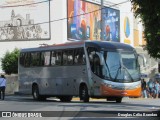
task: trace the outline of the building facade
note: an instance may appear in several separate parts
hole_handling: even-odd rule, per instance
[[[43,44],[55,44],[62,43],[70,41],[91,40],[101,40],[119,42],[125,43],[139,49],[142,49],[141,45],[145,45],[145,42],[143,38],[143,29],[142,25],[139,20],[135,19],[132,11],[131,10],[131,5],[130,1],[118,0],[104,0],[103,7],[105,8],[101,8],[101,0],[51,0],[47,1],[41,0],[15,0],[11,1],[7,0],[1,0],[0,3],[0,50],[0,58],[2,58],[6,51],[12,51],[15,47],[20,49],[24,48],[37,47]],[[103,24],[101,23],[102,18],[104,19]],[[142,54],[146,52],[140,50]]]

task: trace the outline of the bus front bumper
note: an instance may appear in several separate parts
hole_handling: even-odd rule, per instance
[[[103,84],[102,83],[100,87],[101,95],[104,96],[112,96],[127,97],[140,97],[141,95],[141,87],[139,87],[134,89],[130,89],[124,90],[126,89],[122,90],[114,89],[110,87],[106,86]]]

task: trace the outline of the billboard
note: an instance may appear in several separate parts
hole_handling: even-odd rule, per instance
[[[11,41],[38,40],[46,40],[50,39],[50,5],[49,1],[39,0],[1,0],[0,3],[1,7],[0,8],[0,41]]]
[[[69,40],[100,40],[102,39],[101,26],[101,6],[97,4],[80,0],[68,0],[68,7],[67,5],[68,11],[68,32],[67,30]],[[103,34],[104,40],[118,41],[119,43],[120,39],[120,14],[119,10],[114,9],[106,7],[103,11],[104,25],[103,24],[104,29],[104,33]]]
[[[81,0],[68,0],[68,34],[68,39],[85,40],[91,39],[90,40],[100,39],[101,30],[100,26],[101,16],[100,6],[98,5],[87,2],[85,2]],[[93,11],[95,12],[92,12]]]
[[[121,42],[120,41],[120,11],[112,8],[106,7],[107,8],[103,9],[103,15],[104,23],[103,28],[104,26],[103,30],[104,28],[104,40],[109,41]]]

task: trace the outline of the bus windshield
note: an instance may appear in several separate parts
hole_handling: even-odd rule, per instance
[[[102,51],[99,53],[101,53],[103,57],[100,59],[104,59],[102,74],[102,76],[106,79],[110,79],[112,81],[125,83],[123,82],[131,82],[138,81],[139,79],[139,71],[140,73],[139,69],[137,59],[134,53],[135,52],[110,52]]]

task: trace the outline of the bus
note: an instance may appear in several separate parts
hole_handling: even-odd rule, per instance
[[[140,69],[138,61],[138,55],[133,47],[129,45],[121,43],[116,42],[98,41],[83,41],[79,42],[71,42],[63,44],[52,45],[44,46],[33,48],[22,49],[20,52],[18,72],[19,86],[19,92],[24,94],[28,94],[33,95],[34,100],[44,100],[49,97],[55,97],[59,99],[64,102],[70,102],[73,97],[79,97],[81,102],[89,102],[89,98],[103,98],[107,100],[113,100],[117,102],[117,103],[121,103],[123,97],[137,97],[141,96],[141,90]]]

